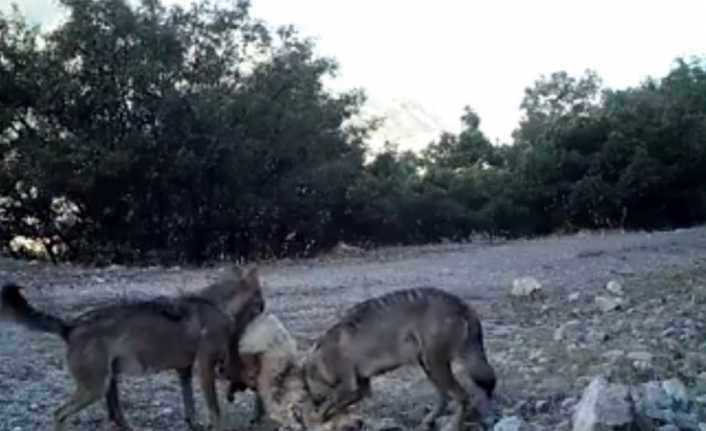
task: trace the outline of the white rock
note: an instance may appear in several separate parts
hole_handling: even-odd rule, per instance
[[[602,296],[595,296],[595,302],[601,311],[605,312],[617,310],[622,309],[624,306],[625,302],[622,298]]]
[[[613,294],[613,295],[622,296],[624,295],[624,291],[622,286],[618,281],[614,280],[611,280],[606,284],[605,289],[609,292]]]
[[[535,411],[538,412],[543,413],[549,410],[550,404],[547,400],[537,400],[535,404]]]
[[[587,387],[575,409],[573,416],[573,431],[599,431],[612,429],[616,427],[627,426],[634,422],[633,405],[628,386],[616,384],[610,384],[604,377],[596,377]]]
[[[542,289],[542,285],[535,278],[531,277],[524,277],[520,278],[513,280],[512,286],[511,295],[517,297],[533,297],[539,293]]]
[[[571,302],[575,302],[579,300],[581,295],[580,292],[575,292],[568,295],[568,301]]]
[[[554,341],[559,342],[566,338],[569,332],[572,332],[579,328],[581,324],[581,322],[577,320],[569,320],[557,328],[554,332],[553,337]]]
[[[651,353],[644,351],[632,351],[634,352],[630,352],[626,355],[628,359],[635,361],[652,362],[654,357]]]

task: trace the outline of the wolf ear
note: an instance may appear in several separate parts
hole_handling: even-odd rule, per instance
[[[242,277],[249,285],[254,286],[261,286],[260,280],[260,276],[259,271],[257,266],[254,266],[249,269],[243,272]]]
[[[240,278],[244,278],[245,271],[243,267],[237,263],[233,263],[231,267],[232,273],[236,276]]]

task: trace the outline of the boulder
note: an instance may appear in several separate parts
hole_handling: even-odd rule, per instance
[[[533,298],[538,295],[539,295],[542,290],[542,286],[540,282],[532,277],[524,277],[520,278],[513,280],[512,286],[511,295],[517,297],[529,297]]]
[[[628,430],[632,429],[635,423],[634,410],[629,387],[625,385],[609,383],[604,377],[595,377],[584,392],[581,399],[575,408],[573,416],[573,431],[603,431],[623,429]]]

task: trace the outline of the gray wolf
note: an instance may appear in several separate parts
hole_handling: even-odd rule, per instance
[[[432,286],[399,290],[363,301],[344,312],[342,317],[315,341],[304,363],[305,381],[323,420],[340,410],[357,402],[370,394],[370,379],[403,366],[419,364],[438,392],[436,405],[421,423],[423,429],[431,428],[448,404],[449,395],[459,406],[448,425],[448,431],[458,431],[469,410],[470,394],[458,381],[452,370],[452,362],[460,366],[479,394],[476,407],[491,400],[496,383],[496,374],[486,358],[481,323],[474,309],[457,296]]]
[[[0,294],[0,315],[32,330],[56,334],[65,341],[68,368],[76,384],[74,395],[54,412],[55,430],[64,430],[67,418],[104,397],[110,420],[123,429],[129,428],[120,406],[117,375],[141,375],[167,370],[176,370],[179,377],[184,405],[185,419],[191,427],[195,427],[195,411],[191,376],[196,364],[209,413],[210,422],[217,429],[221,429],[221,418],[215,383],[215,366],[221,361],[226,363],[228,369],[237,369],[238,363],[235,338],[244,330],[235,326],[248,324],[234,318],[242,313],[251,319],[265,308],[257,269],[237,271],[193,294],[186,294],[172,298],[162,297],[153,300],[129,302],[102,307],[87,312],[69,321],[38,310],[31,306],[21,292],[22,287],[16,284],[5,284]]]
[[[250,388],[257,391],[262,400],[264,412],[274,421],[286,429],[298,431],[359,431],[364,423],[356,416],[340,412],[323,422],[316,411],[315,406],[305,384],[301,362],[302,357],[295,339],[277,317],[270,313],[263,313],[255,318],[248,326],[239,341],[239,352],[247,366],[242,366],[238,370],[241,374],[240,379]]]

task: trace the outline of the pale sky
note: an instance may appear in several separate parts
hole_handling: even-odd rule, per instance
[[[438,0],[434,1],[408,0],[252,0],[252,14],[274,25],[293,24],[305,35],[315,37],[321,54],[335,56],[342,67],[338,87],[362,87],[378,99],[405,98],[419,102],[427,110],[439,116],[451,127],[457,127],[464,104],[470,104],[482,117],[481,129],[493,140],[509,141],[511,132],[519,120],[519,107],[524,89],[541,75],[564,69],[575,76],[587,68],[595,69],[608,86],[618,88],[637,84],[649,75],[659,78],[667,73],[675,56],[706,55],[706,0],[595,0],[591,1],[567,0]],[[55,0],[18,0],[19,7],[45,22],[56,15]],[[189,0],[165,0],[167,4]],[[9,0],[0,0],[1,5],[10,4]]]

